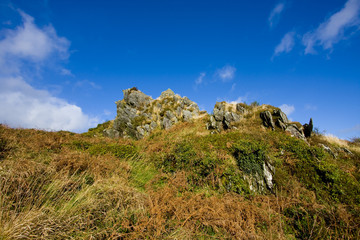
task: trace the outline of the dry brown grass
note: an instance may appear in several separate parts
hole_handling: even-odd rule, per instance
[[[307,239],[334,238],[359,239],[360,229],[358,218],[351,211],[360,212],[356,206],[351,206],[322,202],[317,199],[316,192],[307,188],[287,170],[296,171],[296,161],[291,154],[286,153],[280,156],[283,166],[278,172],[277,186],[274,193],[245,195],[216,191],[213,186],[194,187],[188,180],[189,169],[167,174],[153,167],[151,161],[153,156],[169,153],[178,142],[188,138],[196,142],[209,133],[203,128],[205,119],[199,119],[192,123],[180,123],[169,131],[159,131],[140,141],[93,138],[66,132],[49,132],[21,129],[11,129],[0,125],[0,138],[5,144],[1,151],[0,166],[0,239],[294,239],[297,233],[289,229],[301,223],[295,221],[301,217],[307,221],[297,231],[303,231]],[[135,145],[138,153],[134,158],[120,158],[111,153],[94,154],[86,150],[74,148],[74,141],[91,145],[100,144]],[[226,148],[221,150],[209,144],[209,151],[215,151],[216,158],[235,165],[235,159],[225,150],[233,147],[235,137],[222,143]],[[237,132],[263,141],[276,141],[267,139],[266,130],[261,130],[253,124],[243,125]],[[351,165],[354,176],[358,168]],[[279,150],[272,146],[274,152]],[[226,136],[227,132],[218,136]]]

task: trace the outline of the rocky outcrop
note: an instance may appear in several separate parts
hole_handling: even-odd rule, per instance
[[[262,165],[262,172],[260,173],[247,174],[243,176],[246,181],[248,182],[250,190],[253,192],[263,193],[267,191],[268,190],[273,191],[274,184],[273,181],[273,177],[275,173],[275,168],[272,164],[270,158],[267,157],[263,164]]]
[[[260,117],[263,121],[263,125],[266,127],[271,127],[273,131],[274,129],[275,131],[275,125],[273,121],[272,115],[269,111],[265,111],[260,113]]]
[[[312,119],[311,118],[309,124],[305,124],[302,126],[301,124],[297,123],[293,123],[289,121],[285,113],[284,113],[279,109],[274,109],[272,113],[268,110],[264,111],[260,113],[260,118],[262,119],[264,127],[268,127],[275,131],[275,125],[280,128],[282,130],[288,132],[293,136],[306,141],[306,138],[311,136],[312,131],[313,127]],[[275,124],[274,123],[275,120]]]
[[[293,136],[303,140],[306,140],[305,135],[304,135],[302,127],[300,129],[296,124],[292,123],[294,124],[288,124],[285,130],[286,131],[290,133],[292,137]]]
[[[214,113],[210,115],[209,121],[207,124],[207,129],[210,130],[215,130],[219,132],[223,130],[231,129],[235,127],[234,124],[235,124],[241,120],[242,116],[246,113],[246,109],[243,107],[241,103],[235,104],[228,103],[224,102],[217,102],[214,107],[213,112]]]
[[[123,90],[124,99],[116,102],[117,108],[117,115],[112,129],[107,129],[103,132],[105,136],[114,137],[120,137],[140,139],[147,135],[157,128],[165,129],[169,129],[178,122],[190,121],[199,115],[199,108],[197,104],[185,97],[179,96],[169,89],[162,93],[159,98],[154,99],[135,88]]]

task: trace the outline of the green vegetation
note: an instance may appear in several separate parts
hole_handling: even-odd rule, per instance
[[[263,129],[257,119],[249,117],[246,122],[242,122],[237,129],[213,135],[203,127],[206,120],[199,119],[191,123],[181,123],[166,131],[156,130],[149,137],[137,141],[125,139],[107,139],[99,134],[112,123],[106,122],[84,134],[76,134],[68,132],[48,132],[25,129],[14,129],[0,125],[0,239],[222,239],[360,239],[360,147],[357,140],[349,141],[328,138],[316,133],[306,142],[292,137],[279,129],[272,131]],[[271,191],[257,192],[250,190],[249,176],[264,177],[264,162],[269,160],[276,169],[273,178],[274,187]],[[319,144],[324,144],[332,150],[333,156]]]
[[[91,128],[87,131],[89,132],[84,133],[84,135],[89,136],[101,136],[103,135],[103,131],[106,129],[111,128],[113,124],[113,121],[107,121],[101,124],[98,124],[97,127],[93,128]]]

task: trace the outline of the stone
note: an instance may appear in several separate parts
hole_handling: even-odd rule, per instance
[[[289,124],[289,121],[285,113],[283,113],[280,109],[276,109],[273,111],[273,115],[276,116],[278,116],[280,121],[283,123],[287,124],[288,122]]]
[[[313,129],[313,121],[311,117],[309,123],[310,124],[305,124],[303,125],[304,129],[304,134],[306,138],[312,137],[311,136]]]
[[[160,97],[161,99],[166,98],[171,98],[175,97],[175,93],[170,89],[167,90],[161,93]]]
[[[192,117],[192,113],[190,111],[186,110],[184,110],[183,113],[183,120],[187,122],[191,121]]]
[[[175,121],[176,117],[173,112],[172,112],[168,110],[167,112],[166,110],[165,116],[172,121]]]
[[[165,117],[163,120],[162,125],[165,130],[167,130],[171,128],[172,127],[172,123],[171,120]]]
[[[157,128],[157,123],[153,121],[150,123],[150,129],[153,130]]]
[[[331,148],[323,144],[318,144],[326,151],[336,159],[336,155],[331,149]]]
[[[139,139],[143,138],[145,136],[145,132],[143,128],[139,126],[136,128],[136,137]]]
[[[232,112],[232,117],[234,122],[239,122],[241,119],[240,115],[236,114],[237,113]]]
[[[263,125],[266,127],[271,127],[274,131],[275,127],[272,117],[271,113],[269,111],[265,111],[260,113],[260,117],[263,121]]]
[[[242,103],[238,103],[237,105],[236,103],[236,110],[241,114],[245,114],[246,110],[241,104]]]
[[[286,127],[285,123],[283,123],[279,118],[276,122],[276,125],[280,128],[285,131]]]
[[[119,136],[119,132],[117,130],[111,129],[106,129],[103,131],[103,135],[110,138],[118,138]]]
[[[293,136],[306,141],[306,139],[301,129],[299,129],[295,124],[291,124],[287,126],[285,130],[286,131],[288,132]]]
[[[217,124],[217,123],[213,115],[211,115],[210,118],[209,122],[207,124],[207,129],[210,130],[219,130]]]
[[[234,123],[239,122],[241,119],[240,114],[241,116],[242,112],[238,112],[235,104],[228,103],[224,102],[217,102],[214,107],[213,112],[213,113],[210,117],[209,122],[207,125],[207,129],[211,130],[215,129],[219,132],[222,130],[233,129],[235,128]]]
[[[269,168],[268,164],[264,162],[263,164],[264,178],[267,186],[271,191],[273,188],[273,174],[270,167]]]
[[[151,97],[150,97],[138,90],[126,89],[128,90],[123,90],[124,96],[124,101],[129,105],[134,107],[138,107],[149,104],[151,99]]]

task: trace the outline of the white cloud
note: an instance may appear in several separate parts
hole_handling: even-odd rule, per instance
[[[15,29],[8,29],[5,33],[5,38],[0,43],[0,59],[5,60],[15,59],[28,60],[35,62],[46,60],[51,53],[57,53],[59,58],[65,59],[69,56],[68,49],[71,43],[66,38],[58,37],[54,28],[50,25],[40,30],[34,23],[34,19],[30,16],[23,12],[19,11],[23,21],[23,25],[19,26]]]
[[[274,51],[274,56],[279,55],[279,54],[284,52],[287,53],[291,51],[293,49],[294,45],[294,40],[295,32],[289,32],[285,34],[281,41],[276,47]]]
[[[293,105],[283,104],[280,106],[279,107],[286,115],[290,115],[295,111],[295,107]]]
[[[242,96],[239,97],[235,100],[230,102],[231,104],[244,103],[246,99],[246,97]]]
[[[232,80],[234,78],[236,70],[236,68],[232,66],[227,65],[222,68],[217,70],[216,73],[216,75],[220,77],[220,79],[224,82]]]
[[[100,86],[93,82],[86,80],[81,80],[83,81],[78,81],[75,83],[75,87],[80,87],[80,88],[84,87],[89,86],[96,89],[101,89],[101,86]]]
[[[285,4],[283,3],[278,3],[273,9],[270,14],[268,20],[269,26],[272,27],[277,23],[279,19],[281,14],[283,11],[285,7]]]
[[[75,105],[69,103],[62,99],[51,96],[48,91],[35,89],[27,83],[20,77],[14,78],[1,78],[0,101],[0,121],[13,127],[38,128],[48,130],[60,130],[79,131],[86,130],[94,125],[100,120],[96,118],[91,118],[82,112],[81,108]]]
[[[235,91],[236,87],[236,83],[233,83],[231,88],[230,91],[231,92]]]
[[[332,50],[334,44],[346,38],[346,30],[349,30],[353,27],[357,27],[352,30],[356,31],[359,30],[360,24],[359,11],[360,13],[360,0],[348,0],[343,8],[339,11],[332,15],[332,16],[322,23],[319,26],[316,30],[306,33],[303,37],[303,43],[306,47],[305,54],[316,54],[314,47],[320,46],[324,49],[328,49]]]
[[[198,85],[200,85],[203,81],[203,80],[206,75],[206,74],[207,73],[203,72],[199,74],[201,75],[195,80],[195,84]]]
[[[98,122],[98,118],[92,118],[82,112],[81,108],[62,99],[51,95],[48,91],[36,89],[29,84],[25,79],[24,68],[31,67],[34,71],[44,66],[50,60],[66,59],[70,55],[68,50],[70,43],[66,38],[58,37],[53,26],[48,26],[42,29],[36,26],[32,17],[21,11],[19,11],[23,21],[22,25],[15,28],[3,31],[3,36],[0,43],[0,122],[8,125],[14,127],[37,128],[49,130],[59,130],[82,131],[94,125]],[[27,79],[33,82],[37,79]]]
[[[318,110],[317,109],[317,106],[310,104],[306,104],[305,106],[305,110],[314,111]]]
[[[70,70],[68,69],[62,68],[60,73],[62,74],[60,75],[70,76],[74,77],[74,76]]]

